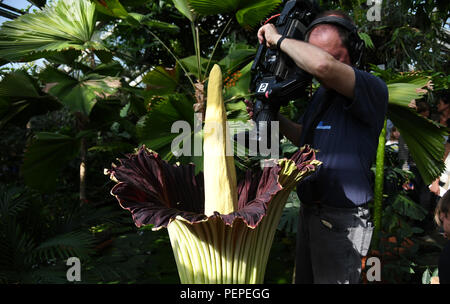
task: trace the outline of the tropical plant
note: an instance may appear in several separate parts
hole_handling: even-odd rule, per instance
[[[87,259],[91,250],[93,249],[94,239],[86,230],[78,229],[66,230],[75,214],[65,213],[66,219],[59,223],[51,222],[56,226],[44,225],[35,219],[44,220],[45,217],[41,217],[50,205],[42,209],[36,215],[35,208],[42,203],[37,195],[21,187],[0,184],[0,237],[1,241],[0,250],[1,261],[0,266],[0,282],[5,283],[60,283],[65,281],[65,269],[62,263],[57,265],[55,261],[73,256]],[[27,218],[28,222],[25,226],[22,218]]]
[[[445,165],[443,162],[444,148],[443,142],[448,133],[447,128],[420,115],[411,107],[411,103],[414,99],[418,99],[428,91],[423,89],[430,82],[430,78],[412,73],[407,73],[392,77],[392,71],[379,71],[378,75],[385,79],[389,92],[389,103],[387,116],[399,130],[408,146],[411,155],[415,162],[421,176],[425,184],[429,184],[443,172]],[[379,137],[379,143],[377,152],[374,206],[374,220],[376,229],[375,231],[373,244],[377,247],[379,232],[382,226],[381,219],[383,200],[384,168],[385,150],[384,146],[386,135],[385,130],[385,126]]]
[[[374,20],[368,17],[375,4],[373,1],[358,0],[354,1],[342,0],[332,0],[330,1],[319,1],[322,8],[331,9],[341,9],[349,13],[354,19],[360,30],[370,37],[374,47],[367,50],[368,64],[384,65],[388,69],[393,69],[397,71],[408,71],[412,66],[417,70],[448,71],[448,57],[450,37],[448,31],[448,21],[450,9],[450,4],[444,0],[409,0],[379,1],[379,20]]]
[[[21,164],[21,174],[28,185],[46,191],[50,197],[32,192],[33,201],[41,201],[32,210],[37,214],[40,210],[45,216],[35,218],[35,222],[51,223],[60,217],[71,215],[71,208],[63,208],[63,196],[73,198],[74,180],[84,179],[85,191],[79,188],[77,196],[99,202],[105,201],[108,186],[96,174],[109,165],[109,161],[141,144],[151,148],[172,164],[195,162],[195,173],[202,171],[203,159],[196,157],[177,156],[172,153],[170,144],[178,135],[170,132],[173,121],[186,120],[194,131],[188,134],[192,142],[201,140],[203,134],[196,131],[194,112],[202,112],[208,73],[214,64],[219,64],[223,71],[225,104],[228,118],[246,121],[248,117],[242,99],[249,97],[250,68],[256,45],[255,25],[282,1],[211,1],[207,0],[155,1],[102,0],[96,1],[47,1],[32,1],[39,9],[13,21],[4,23],[0,31],[0,64],[11,62],[30,62],[41,57],[44,66],[28,64],[18,71],[5,65],[0,72],[0,133],[3,145],[9,147],[1,152],[1,183],[20,180],[17,168]],[[420,76],[430,76],[437,88],[448,87],[447,64],[444,60],[448,38],[442,26],[448,18],[448,3],[444,1],[383,1],[382,22],[369,22],[366,17],[367,1],[320,1],[322,7],[348,10],[362,30],[364,41],[375,46],[369,50],[370,63],[381,64],[396,71],[407,70],[412,64],[416,69],[432,67],[435,72],[422,72]],[[98,264],[87,264],[86,282],[153,282],[157,280],[176,281],[176,263],[160,257],[169,254],[157,244],[170,244],[167,235],[129,227],[130,221],[124,221],[120,226],[95,222],[96,237],[107,235],[111,237],[100,244],[106,249],[91,251],[90,260]],[[421,173],[431,179],[439,170],[439,149],[423,150],[423,143],[435,143],[443,133],[419,118],[405,106],[423,80],[399,76],[387,69],[385,73],[373,67],[390,85],[390,93],[401,93],[401,105],[390,104],[389,109],[403,127],[403,132],[411,132],[412,151],[423,165]],[[55,236],[55,242],[72,237],[79,231],[76,225],[72,236],[69,228],[61,233],[51,233],[45,226],[30,235],[26,218],[15,216],[17,227],[13,229],[17,244],[26,244],[30,238],[34,248]],[[281,222],[282,234],[293,225],[298,204],[288,204]],[[260,159],[237,158],[238,177],[244,177],[247,169],[256,169]],[[50,271],[44,264],[54,265],[53,254],[61,262],[57,245],[33,263]],[[301,113],[302,102],[294,101],[281,110],[293,117]],[[283,155],[292,155],[294,146],[283,142]],[[28,279],[13,278],[13,282],[41,280],[25,275]],[[433,94],[427,94],[428,103],[434,104]],[[52,209],[43,203],[55,201]],[[148,266],[145,270],[139,269],[139,262]],[[418,127],[425,127],[426,132],[417,131]]]
[[[28,61],[43,57],[61,64],[75,64],[78,57],[89,60],[92,70],[95,65],[95,51],[106,51],[105,47],[101,44],[98,30],[95,29],[95,5],[88,1],[72,1],[68,0],[45,6],[42,10],[31,14],[26,14],[12,21],[4,23],[0,31],[1,40],[0,47],[0,57],[13,61]],[[48,85],[42,90],[50,95],[56,97],[59,102],[77,115],[77,136],[69,137],[58,134],[42,134],[35,143],[39,148],[30,150],[26,155],[27,163],[23,170],[27,181],[34,181],[31,185],[46,191],[53,189],[55,184],[55,175],[59,168],[54,166],[49,166],[54,173],[45,178],[36,178],[36,169],[42,164],[41,159],[58,160],[61,165],[71,157],[80,156],[80,201],[86,201],[85,185],[86,155],[86,137],[90,132],[84,132],[92,109],[98,99],[102,99],[116,92],[117,88],[120,84],[116,78],[96,74],[91,71],[85,71],[84,75],[71,69],[72,74],[50,67],[40,74],[42,82]],[[16,86],[21,84],[20,79],[16,79]],[[46,150],[41,150],[45,144],[49,144]],[[11,86],[3,79],[4,86]],[[32,100],[28,99],[36,107],[37,103]],[[71,154],[66,154],[67,149],[71,150]],[[74,142],[75,146],[65,145]],[[9,75],[6,79],[14,77]]]
[[[259,173],[248,171],[238,188],[233,157],[227,155],[229,140],[226,124],[226,115],[222,93],[222,74],[217,64],[211,71],[208,87],[208,100],[205,119],[204,152],[204,174],[194,175],[192,166],[171,166],[164,162],[156,155],[143,148],[136,154],[121,160],[120,166],[115,166],[110,170],[111,178],[119,183],[110,191],[115,195],[122,207],[130,211],[137,226],[152,224],[156,230],[167,226],[180,277],[181,283],[263,283],[265,270],[273,239],[284,205],[288,196],[299,181],[314,171],[320,162],[315,159],[314,151],[308,147],[303,147],[289,159],[283,159]],[[169,190],[176,184],[183,188]]]

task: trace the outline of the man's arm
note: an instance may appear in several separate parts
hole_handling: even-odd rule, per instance
[[[331,54],[324,50],[309,43],[293,39],[286,38],[282,41],[280,46],[281,50],[291,57],[298,66],[315,77],[322,84],[326,87],[332,89],[341,94],[352,99],[353,98],[355,83],[355,74],[352,67],[334,58]],[[258,34],[258,38],[261,43],[265,42],[269,48],[274,48],[281,36],[277,31],[273,24],[267,24],[259,29]]]
[[[294,145],[299,146],[300,142],[300,137],[302,130],[302,125],[293,122],[281,114],[278,113],[278,117],[280,129],[281,133],[294,144]]]

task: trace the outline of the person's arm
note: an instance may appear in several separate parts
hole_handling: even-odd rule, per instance
[[[286,38],[280,43],[280,49],[293,59],[298,66],[315,77],[326,87],[330,88],[343,95],[352,99],[354,94],[355,80],[355,73],[352,67],[335,59],[332,55],[318,47],[302,41]],[[267,24],[259,29],[258,34],[258,38],[260,43],[266,42],[267,47],[272,48],[276,47],[277,42],[282,36],[277,31],[273,24]]]
[[[278,113],[278,117],[280,129],[280,132],[295,145],[299,147],[300,141],[300,137],[302,130],[302,125],[293,122],[281,114]]]

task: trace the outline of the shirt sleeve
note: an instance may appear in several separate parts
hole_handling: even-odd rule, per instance
[[[356,117],[364,122],[369,124],[374,127],[378,128],[383,125],[388,103],[388,90],[386,84],[379,78],[369,73],[354,68],[355,76],[354,98],[345,106],[345,110],[349,111]]]

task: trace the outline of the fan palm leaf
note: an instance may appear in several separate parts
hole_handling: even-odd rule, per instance
[[[25,125],[32,116],[43,114],[48,111],[60,109],[61,105],[56,99],[49,95],[42,92],[36,80],[23,70],[18,70],[5,75],[0,82],[0,129],[10,122]]]
[[[243,1],[237,0],[225,0],[221,1],[203,0],[189,0],[188,2],[190,7],[196,12],[202,15],[211,15],[229,13],[236,13],[236,18],[240,25],[246,27],[252,27],[258,24],[263,19],[283,1],[279,0],[247,0]]]
[[[61,51],[70,49],[83,50],[89,49],[102,50],[107,50],[101,43],[95,28],[96,17],[95,16],[95,5],[87,0],[63,0],[51,5],[47,5],[40,11],[24,15],[12,21],[5,22],[0,29],[0,57],[12,61],[17,61],[22,59],[28,55],[42,52],[43,58],[46,52],[57,51]]]
[[[443,161],[445,136],[448,136],[448,129],[443,126],[420,115],[414,110],[408,106],[411,102],[411,100],[419,98],[425,91],[419,89],[428,83],[428,78],[418,77],[414,77],[405,81],[405,79],[400,79],[387,84],[389,91],[389,103],[387,116],[399,130],[407,145],[410,153],[425,183],[429,184],[443,172],[445,165]]]
[[[449,134],[446,127],[438,125],[438,124],[419,115],[412,109],[405,109],[396,105],[389,105],[389,117],[394,124],[398,129],[407,144],[411,155],[425,183],[429,184],[443,172],[445,165],[443,161],[445,136]]]
[[[50,259],[59,258],[63,259],[75,256],[80,258],[89,256],[89,253],[93,250],[94,242],[93,236],[85,232],[79,231],[73,231],[67,233],[54,236],[41,243],[33,250],[32,255],[34,259],[36,257],[41,260],[45,261]]]
[[[443,126],[420,115],[410,107],[411,101],[419,98],[427,91],[422,88],[428,84],[429,79],[424,77],[410,75],[393,78],[387,82],[389,93],[389,102],[387,116],[399,130],[407,145],[410,153],[425,184],[429,184],[441,174],[445,168],[445,164],[443,160],[445,136],[448,135],[448,129]],[[379,137],[379,143],[377,151],[374,202],[374,219],[375,227],[372,244],[377,248],[379,241],[382,224],[383,191],[384,179],[384,159],[386,123]]]

